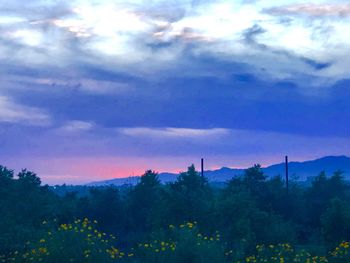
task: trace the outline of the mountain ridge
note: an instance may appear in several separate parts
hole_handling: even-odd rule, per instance
[[[328,176],[339,170],[344,172],[344,177],[348,180],[350,180],[350,157],[343,155],[339,156],[327,156],[312,160],[300,161],[295,161],[289,162],[289,173],[291,178],[300,181],[306,181],[313,177],[318,175],[320,172],[325,171]],[[222,168],[214,170],[208,170],[204,171],[205,176],[208,178],[209,182],[216,183],[226,182],[227,181],[234,177],[242,175],[245,169],[239,168],[222,167]],[[140,177],[141,176],[129,176],[131,177],[119,178],[88,183],[87,186],[101,186],[114,185],[118,186],[127,184],[136,185]],[[284,176],[285,170],[285,163],[280,163],[274,164],[261,168],[268,177],[279,176],[277,175]],[[175,181],[178,175],[179,174],[173,173],[163,172],[159,174],[159,178],[162,183],[167,183]]]

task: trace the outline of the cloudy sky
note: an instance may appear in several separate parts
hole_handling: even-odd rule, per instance
[[[0,0],[0,164],[19,170],[25,167],[37,172],[45,183],[80,183],[139,174],[147,168],[163,171],[179,171],[203,157],[207,160],[207,168],[212,169],[223,166],[244,167],[257,163],[265,165],[281,161],[286,153],[293,160],[311,159],[327,155],[339,155],[350,154],[350,36],[350,4],[346,1],[325,0],[311,1],[282,0],[278,1],[254,0],[213,1],[203,0],[126,1],[110,0]]]

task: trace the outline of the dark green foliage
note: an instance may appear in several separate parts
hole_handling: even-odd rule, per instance
[[[0,252],[7,252],[15,249],[19,249],[26,241],[31,239],[39,234],[41,222],[47,218],[55,217],[57,213],[55,210],[57,206],[58,198],[45,186],[40,186],[40,179],[33,173],[23,169],[18,175],[18,179],[14,179],[13,172],[1,166],[0,182],[1,180],[0,189],[0,234]]]
[[[335,173],[332,177],[328,178],[323,171],[319,176],[316,177],[312,183],[312,186],[306,190],[305,196],[306,200],[305,201],[307,209],[307,217],[309,221],[310,226],[317,228],[321,227],[321,223],[320,219],[331,199],[337,197],[341,199],[345,198],[348,188],[345,184],[340,172]]]
[[[14,176],[14,171],[12,170],[7,169],[7,168],[0,165],[0,180],[2,180],[2,182],[6,180],[9,180],[13,178]]]
[[[328,244],[335,245],[341,240],[346,240],[350,238],[350,204],[347,202],[340,199],[337,197],[330,201],[326,210],[323,214],[321,220],[322,228],[324,237]]]
[[[158,178],[158,174],[153,171],[147,170],[141,178],[139,183],[131,190],[126,199],[128,209],[127,214],[128,221],[126,226],[131,236],[135,237],[135,242],[140,235],[141,237],[150,232],[154,229],[154,225],[156,222],[153,217],[157,208],[158,203],[160,199],[160,191],[161,187],[160,182]]]
[[[172,183],[168,186],[168,191],[164,197],[167,203],[169,216],[169,223],[179,224],[184,221],[197,221],[205,218],[210,212],[210,202],[207,201],[212,199],[212,192],[205,177],[203,179],[195,169],[194,164],[188,168],[188,171],[180,174],[176,182]]]
[[[166,229],[160,230],[152,234],[151,239],[137,245],[135,250],[136,258],[135,257],[136,262],[169,263],[175,263],[179,262],[190,263],[224,263],[229,259],[225,257],[225,248],[220,241],[220,234],[216,233],[212,236],[204,236],[199,232],[196,224],[192,223],[184,223],[176,227],[171,225]]]
[[[6,167],[0,166],[0,255],[23,250],[27,241],[34,241],[47,232],[47,226],[41,222],[55,222],[52,224],[70,223],[79,218],[87,218],[98,221],[98,226],[101,230],[117,236],[119,245],[126,250],[150,239],[170,238],[179,240],[178,250],[163,262],[184,262],[184,258],[190,262],[223,262],[220,257],[225,249],[235,250],[235,257],[242,257],[254,253],[257,244],[266,244],[289,243],[299,246],[311,248],[315,251],[323,251],[324,247],[332,248],[341,241],[350,238],[350,200],[349,187],[339,171],[329,178],[323,173],[316,177],[309,188],[291,180],[289,194],[281,177],[267,178],[259,165],[247,169],[241,177],[236,177],[219,188],[212,187],[195,169],[192,164],[187,171],[180,174],[174,183],[162,185],[156,172],[147,170],[136,186],[110,187],[102,187],[94,188],[83,186],[76,188],[65,186],[55,187],[41,186],[40,178],[34,173],[24,169],[16,175]],[[211,255],[203,256],[209,245],[204,242],[203,246],[195,247],[197,230],[204,235],[211,236],[220,231],[220,244],[210,244]],[[170,235],[167,231],[170,225],[181,225],[185,222],[196,222],[195,230],[174,232]],[[144,258],[145,262],[162,262]],[[77,192],[70,191],[77,188]]]
[[[86,217],[91,219],[96,220],[103,226],[103,230],[108,232],[115,233],[120,231],[125,221],[125,212],[124,205],[120,199],[119,190],[115,188],[108,188],[104,189],[92,188],[89,196],[81,198],[78,204],[78,217],[82,218]]]
[[[40,178],[34,173],[25,169],[24,169],[17,175],[18,177],[18,181],[24,185],[25,186],[31,187],[40,186],[41,182]]]

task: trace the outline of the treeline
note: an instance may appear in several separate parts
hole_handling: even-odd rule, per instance
[[[314,179],[310,187],[301,186],[296,182],[290,182],[288,193],[281,177],[266,178],[259,165],[247,169],[242,176],[234,178],[223,188],[216,188],[210,185],[191,165],[187,171],[180,174],[175,182],[164,185],[160,183],[157,173],[150,170],[145,172],[136,186],[118,187],[89,188],[88,194],[80,195],[75,192],[58,195],[48,186],[41,186],[41,182],[35,173],[25,170],[15,175],[13,171],[0,166],[0,255],[5,255],[26,250],[26,244],[35,242],[48,233],[48,225],[54,230],[65,224],[71,224],[80,219],[86,218],[92,221],[96,220],[99,229],[117,238],[119,248],[128,250],[152,239],[168,238],[164,231],[171,226],[180,226],[187,223],[194,224],[199,233],[204,236],[220,236],[220,244],[228,251],[233,251],[237,254],[246,256],[254,252],[259,244],[288,244],[302,248],[308,248],[311,252],[322,253],[333,248],[342,241],[350,239],[350,189],[339,171],[329,177],[323,172]]]

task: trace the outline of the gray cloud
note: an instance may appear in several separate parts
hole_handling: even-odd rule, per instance
[[[51,119],[49,115],[45,112],[37,108],[31,107],[26,106],[18,103],[13,102],[12,100],[4,96],[0,96],[0,122],[9,123],[17,123],[23,125],[45,126],[50,125]]]
[[[217,137],[228,135],[231,132],[227,129],[220,128],[204,129],[178,128],[173,128],[169,127],[165,128],[158,128],[138,127],[133,128],[119,128],[117,129],[121,134],[133,137],[150,137],[163,139],[166,138],[185,138],[198,139],[200,140],[204,138]]]

